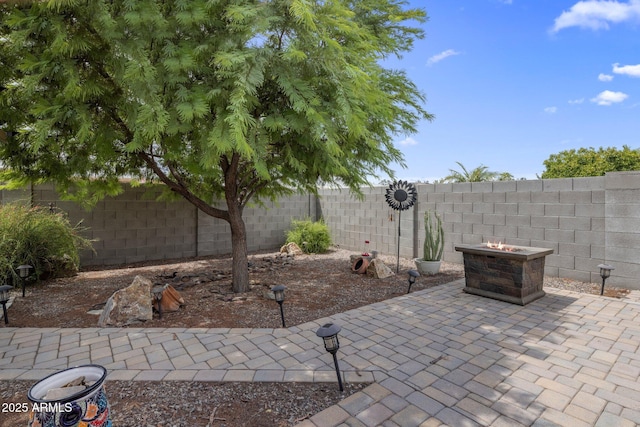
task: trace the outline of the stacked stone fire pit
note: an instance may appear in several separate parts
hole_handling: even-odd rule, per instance
[[[491,298],[515,304],[525,305],[544,296],[543,286],[545,257],[553,253],[553,249],[507,245],[490,245],[485,243],[477,245],[457,245],[455,250],[463,253],[466,285],[464,291],[468,293]]]

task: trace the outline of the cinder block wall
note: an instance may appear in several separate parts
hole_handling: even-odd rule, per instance
[[[319,201],[319,214],[329,226],[334,244],[344,248],[359,251],[365,251],[365,241],[369,241],[367,250],[388,254],[396,254],[398,238],[398,221],[400,216],[401,223],[400,236],[401,256],[411,257],[413,252],[415,231],[414,226],[414,212],[410,210],[400,213],[389,208],[385,201],[385,188],[381,187],[363,188],[364,200],[358,200],[345,189],[335,190],[321,190]]]
[[[227,254],[231,252],[231,235],[229,226],[225,221],[213,218],[197,210],[194,206],[182,199],[174,201],[156,201],[154,196],[159,192],[149,192],[144,189],[127,187],[122,194],[102,200],[89,212],[73,202],[61,201],[51,185],[42,185],[34,188],[17,191],[0,191],[0,203],[21,202],[47,207],[52,202],[57,209],[64,211],[73,225],[81,222],[86,229],[85,237],[95,240],[93,244],[96,253],[86,250],[81,255],[81,265],[113,265],[143,261]],[[266,202],[266,209],[258,206],[245,207],[244,216],[247,232],[247,243],[250,251],[278,248],[284,243],[286,230],[290,227],[291,219],[316,218],[316,197],[301,195],[287,198],[276,203]]]
[[[292,219],[303,219],[307,218],[316,219],[316,204],[315,197],[307,195],[295,195],[282,199],[277,202],[265,202],[264,207],[256,206],[249,206],[245,208],[243,216],[246,225],[248,250],[255,251],[279,248],[285,242],[285,233],[290,227]],[[228,223],[222,220],[211,217],[196,210],[198,229],[197,239],[198,255],[219,255],[231,253],[231,232]],[[226,209],[223,205],[217,204],[221,208]]]
[[[607,174],[605,193],[605,218],[604,222],[605,238],[605,261],[616,268],[607,282],[616,283],[622,278],[626,278],[625,286],[634,289],[640,289],[640,171]]]
[[[195,208],[183,199],[173,202],[155,201],[154,196],[157,192],[147,192],[141,188],[127,188],[120,196],[108,197],[101,201],[90,211],[84,209],[74,202],[60,200],[52,185],[36,186],[33,201],[35,205],[46,206],[50,203],[54,203],[56,208],[66,213],[71,223],[75,224],[81,221],[86,228],[85,236],[96,241],[92,244],[96,252],[84,251],[81,255],[81,265],[112,265],[152,260],[191,257],[197,255],[197,219]]]
[[[402,212],[400,246],[400,255],[404,257],[420,257],[424,240],[424,211],[432,210],[442,215],[445,232],[444,261],[462,263],[462,254],[455,251],[456,244],[475,244],[490,241],[501,241],[508,244],[549,248],[554,249],[554,254],[547,257],[545,271],[546,275],[600,283],[598,264],[607,262],[617,268],[606,283],[640,290],[640,177],[640,172],[610,173],[603,177],[519,181],[418,185],[418,202],[410,210]],[[391,210],[384,200],[385,186],[365,189],[365,198],[361,203],[351,199],[344,190],[321,190],[320,211],[329,225],[335,243],[345,248],[361,251],[365,240],[371,240],[370,249],[396,255],[398,238],[397,221],[399,213]]]

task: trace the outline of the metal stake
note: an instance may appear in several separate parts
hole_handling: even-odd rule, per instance
[[[338,353],[334,351],[332,354],[334,362],[336,372],[339,385],[339,388],[341,392],[344,391],[339,368],[336,353]]]
[[[401,226],[401,210],[399,210],[398,223],[398,234],[397,253],[397,261],[396,272],[398,275],[399,271],[399,262],[400,246]]]
[[[282,322],[282,327],[285,328],[285,321],[283,309],[283,301],[278,301],[279,307],[280,305],[280,310]]]
[[[3,302],[2,305],[3,308],[4,322],[6,326],[8,323],[8,317],[6,305],[6,302]]]

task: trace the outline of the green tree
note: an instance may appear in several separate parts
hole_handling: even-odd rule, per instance
[[[247,249],[243,210],[248,202],[276,198],[296,191],[315,192],[318,185],[345,185],[358,195],[368,176],[394,175],[388,164],[404,161],[392,141],[400,134],[413,134],[419,120],[432,118],[423,108],[424,97],[403,72],[382,67],[382,59],[410,50],[415,39],[424,34],[410,23],[426,21],[425,11],[404,8],[405,0],[346,0],[324,1],[292,0],[98,0],[86,2],[55,0],[0,5],[0,61],[7,61],[0,76],[0,127],[14,133],[0,148],[0,160],[6,168],[0,178],[14,186],[43,181],[54,182],[61,195],[90,203],[122,191],[120,178],[127,176],[145,184],[162,184],[168,193],[180,195],[206,214],[229,222],[231,230],[234,292],[248,291]],[[224,200],[225,207],[212,207],[212,200]]]
[[[576,177],[603,176],[606,172],[640,170],[640,149],[632,149],[625,145],[620,150],[614,147],[605,148],[601,147],[597,150],[592,147],[566,150],[558,153],[550,155],[548,159],[543,162],[545,169],[541,176],[542,179],[551,178]]]
[[[512,175],[505,173],[501,173],[489,171],[487,166],[481,165],[471,170],[467,170],[464,165],[459,162],[456,162],[460,167],[462,171],[457,171],[450,168],[450,175],[449,175],[442,179],[442,182],[477,182],[492,181],[501,178],[505,178]]]
[[[498,181],[508,181],[515,180],[515,178],[511,173],[507,172],[500,172],[497,178]]]

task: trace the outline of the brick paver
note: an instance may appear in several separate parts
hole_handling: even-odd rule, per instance
[[[338,359],[345,382],[370,382],[374,384],[301,423],[301,427],[334,427],[339,425],[430,426],[445,425],[635,425],[640,419],[640,353],[640,306],[638,302],[546,289],[548,295],[524,307],[462,293],[463,281],[457,281],[286,329],[125,328],[47,329],[1,327],[0,332],[0,380],[36,380],[66,367],[82,363],[99,363],[109,370],[109,380],[167,381],[172,380],[277,382],[281,381],[336,382],[333,360],[314,333],[320,325],[332,320],[342,326]]]

